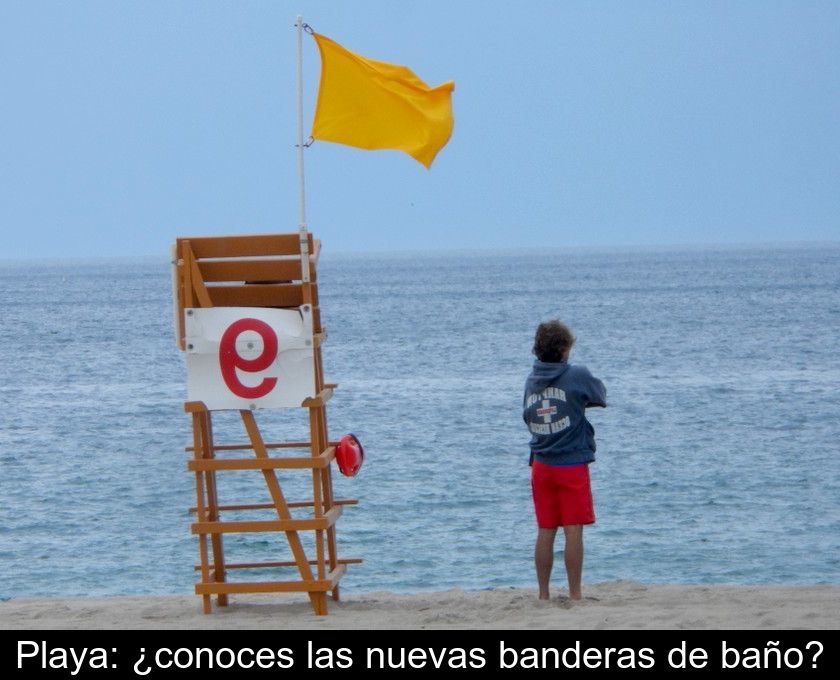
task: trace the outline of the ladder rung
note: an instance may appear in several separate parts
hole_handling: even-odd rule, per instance
[[[273,509],[277,507],[272,503],[260,503],[258,504],[228,505],[217,506],[215,509],[219,511],[233,511],[250,510]],[[296,501],[287,503],[287,507],[291,508],[314,507],[314,501]],[[332,504],[335,505],[355,505],[359,503],[358,499],[335,499]],[[194,506],[189,508],[189,512],[194,514],[198,509]]]
[[[331,571],[325,579],[317,579],[297,581],[276,581],[236,583],[220,582],[195,583],[195,592],[200,595],[219,594],[274,592],[326,592],[333,589],[346,570],[346,565],[339,565]]]
[[[286,442],[284,443],[266,443],[265,448],[270,450],[287,448],[298,449],[309,449],[311,446],[311,442]],[[249,443],[243,443],[239,444],[232,444],[216,445],[212,447],[212,451],[225,451],[248,450],[253,450],[253,445]],[[195,452],[194,446],[188,446],[183,449],[188,452]],[[329,445],[335,446],[339,443],[338,442],[329,442]]]
[[[318,456],[273,458],[218,459],[192,459],[187,461],[187,469],[191,471],[238,470],[298,469],[315,468],[327,468],[335,456],[335,447],[331,446]]]
[[[277,568],[294,567],[298,566],[296,561],[287,561],[257,562],[247,563],[236,563],[224,565],[225,570],[232,569],[247,569],[270,568]],[[342,558],[337,560],[337,564],[362,564],[363,558]],[[308,560],[309,565],[317,565],[317,560]],[[194,571],[201,571],[201,565],[194,565]]]
[[[252,533],[257,532],[268,532],[308,530],[324,530],[334,525],[342,513],[342,506],[335,506],[321,517],[298,519],[268,520],[256,521],[218,521],[196,522],[191,525],[192,534]]]

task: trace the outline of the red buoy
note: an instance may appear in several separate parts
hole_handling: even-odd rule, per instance
[[[364,458],[364,450],[360,442],[356,436],[352,434],[347,434],[342,437],[336,449],[336,460],[341,473],[349,477],[355,476],[361,468]]]

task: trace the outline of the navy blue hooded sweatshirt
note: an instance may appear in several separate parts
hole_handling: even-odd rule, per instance
[[[592,375],[585,366],[569,364],[565,362],[552,363],[536,360],[526,381],[523,405],[523,418],[532,436],[530,443],[532,458],[549,465],[567,465],[594,462],[596,446],[593,427],[585,416],[585,408],[595,406],[606,407],[606,389],[603,383]]]

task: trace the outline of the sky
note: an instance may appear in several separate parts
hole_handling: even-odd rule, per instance
[[[355,0],[235,1],[207,0],[1,0],[0,13],[0,259],[137,256],[166,258],[175,237],[296,231],[298,224],[295,18],[299,13],[314,29],[366,57],[407,65],[432,86],[454,79],[455,132],[429,170],[398,151],[365,151],[319,141],[305,150],[307,223],[328,253],[489,248],[499,249],[840,241],[840,1],[603,1]],[[320,68],[315,41],[303,36],[305,134],[311,127]]]

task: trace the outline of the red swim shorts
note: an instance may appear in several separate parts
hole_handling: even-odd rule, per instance
[[[532,491],[538,527],[546,529],[579,524],[593,524],[595,520],[588,465],[584,464],[567,466],[549,466],[534,459],[532,467]]]

